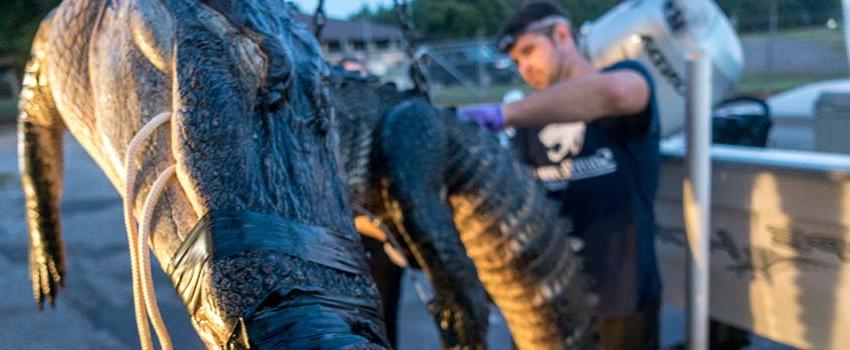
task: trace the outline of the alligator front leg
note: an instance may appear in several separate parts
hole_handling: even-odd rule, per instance
[[[46,300],[53,306],[58,292],[64,286],[65,264],[63,243],[61,233],[59,206],[62,189],[63,158],[62,153],[62,138],[64,126],[55,108],[47,88],[41,84],[45,79],[40,58],[44,55],[38,51],[39,43],[35,43],[33,53],[33,58],[27,66],[20,103],[21,112],[18,121],[18,133],[19,163],[26,204],[26,214],[29,232],[29,264],[34,298],[40,309]]]
[[[429,306],[429,310],[434,316],[440,330],[443,347],[451,349],[484,349],[488,318],[488,299],[478,278],[473,263],[467,256],[454,226],[452,211],[447,202],[443,184],[446,144],[445,133],[430,107],[421,100],[402,104],[386,117],[381,127],[380,142],[389,181],[389,193],[396,208],[390,208],[400,225],[405,240],[419,264],[425,269],[438,294]]]

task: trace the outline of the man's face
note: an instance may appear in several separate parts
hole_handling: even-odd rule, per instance
[[[530,86],[537,90],[545,89],[558,80],[561,67],[565,64],[566,57],[560,50],[560,45],[556,39],[546,33],[534,32],[529,32],[519,36],[515,44],[508,53],[515,62],[522,77]]]

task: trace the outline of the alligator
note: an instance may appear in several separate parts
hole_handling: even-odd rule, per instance
[[[347,195],[354,205],[389,223],[390,231],[400,236],[405,250],[426,273],[434,285],[436,297],[429,309],[437,315],[444,347],[447,337],[467,348],[482,348],[486,325],[487,293],[506,318],[516,345],[521,349],[586,349],[594,346],[591,318],[593,301],[577,252],[581,243],[567,237],[571,227],[556,201],[548,198],[540,183],[533,178],[530,168],[519,161],[517,155],[502,144],[495,134],[458,118],[453,110],[435,108],[416,91],[401,91],[392,84],[381,84],[375,78],[334,70],[331,80],[332,100],[339,126],[341,154],[346,174]],[[455,323],[441,322],[440,315],[450,314]]]
[[[203,343],[210,349],[388,349],[377,293],[359,238],[355,232],[345,191],[327,80],[329,69],[320,57],[319,46],[306,29],[296,23],[285,1],[245,0],[65,0],[40,24],[26,69],[18,122],[20,162],[30,240],[30,268],[34,297],[39,307],[54,303],[65,282],[65,255],[61,232],[59,205],[62,189],[62,137],[66,127],[101,168],[127,204],[128,227],[149,227],[150,237],[138,233],[142,252],[132,264],[141,267],[148,246],[175,286]],[[153,346],[144,300],[135,293],[136,319],[143,350]],[[165,127],[152,129],[150,138],[134,146],[135,136],[160,119]],[[148,202],[149,194],[161,189],[160,199]],[[175,177],[156,177],[172,168]]]

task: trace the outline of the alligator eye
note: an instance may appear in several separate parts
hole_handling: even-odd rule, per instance
[[[268,67],[265,92],[263,94],[263,104],[268,110],[273,112],[279,110],[283,104],[289,99],[288,95],[294,82],[296,72],[295,67],[291,59],[291,53],[284,47],[280,41],[270,37],[264,37],[259,43],[260,49],[265,53],[268,60]]]
[[[271,111],[275,111],[279,110],[284,100],[283,93],[273,90],[265,94],[263,103],[266,109]]]

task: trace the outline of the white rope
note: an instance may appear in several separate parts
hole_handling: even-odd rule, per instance
[[[155,182],[146,198],[143,208],[143,219],[136,246],[139,264],[141,267],[141,289],[143,293],[143,299],[149,316],[154,329],[158,337],[162,349],[172,349],[171,339],[160,315],[152,278],[149,247],[147,243],[151,231],[153,218],[154,209],[166,187],[170,179],[172,179],[175,173],[175,166],[172,165],[162,172]]]
[[[153,286],[150,282],[150,268],[146,242],[146,238],[140,240],[137,223],[133,211],[136,194],[135,187],[137,168],[134,163],[137,154],[142,144],[156,129],[170,120],[171,113],[165,112],[158,115],[145,124],[133,138],[128,146],[124,164],[126,171],[124,199],[124,216],[130,252],[133,291],[134,311],[142,350],[152,350],[153,346],[148,319],[149,315],[156,331],[161,348],[165,350],[171,350],[171,340],[164,325],[156,303]],[[155,191],[157,183],[155,183],[146,199],[143,211],[145,221],[149,221],[153,205],[161,194],[162,189]],[[161,178],[170,178],[173,174],[173,166],[166,169],[165,173],[171,173],[167,177],[163,176],[158,177],[157,182],[161,182],[160,187],[164,187],[166,181]],[[148,299],[153,299],[152,303],[148,303]],[[150,201],[152,208],[147,208]],[[138,244],[144,247],[137,249]],[[143,221],[143,230],[146,225]],[[146,264],[140,266],[140,262]],[[143,269],[147,273],[143,275]],[[150,232],[146,231],[145,236]],[[149,278],[143,281],[145,277]]]

